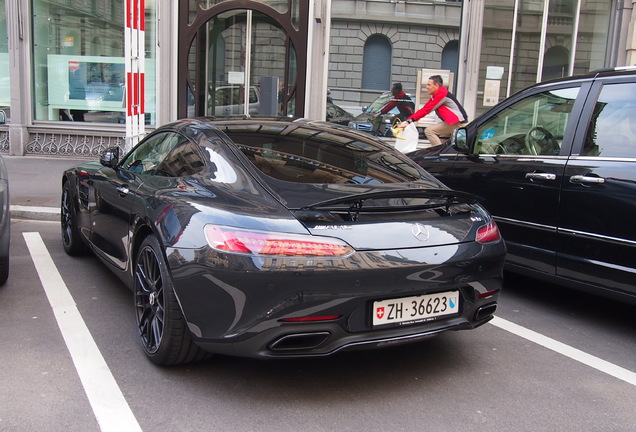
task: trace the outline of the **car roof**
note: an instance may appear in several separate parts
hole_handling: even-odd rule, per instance
[[[543,81],[527,88],[531,88],[539,86],[552,85],[562,83],[569,83],[581,80],[590,80],[613,77],[634,76],[636,77],[636,65],[634,66],[628,66],[612,68],[599,69],[583,74]]]
[[[587,73],[549,80],[544,81],[530,85],[520,90],[504,100],[500,102],[508,101],[515,97],[532,91],[538,88],[548,88],[564,84],[570,84],[583,81],[592,81],[600,79],[611,78],[629,77],[631,76],[636,77],[636,66],[626,66],[624,67],[620,67],[594,70]]]
[[[229,127],[233,129],[240,126],[259,125],[270,127],[270,133],[274,133],[273,130],[281,131],[288,126],[293,126],[302,127],[320,132],[330,132],[334,134],[345,134],[350,140],[373,141],[377,143],[383,143],[369,134],[368,134],[349,127],[323,121],[314,120],[303,118],[247,116],[233,116],[229,117],[202,117],[181,119],[167,124],[155,130],[157,131],[168,130],[185,132],[189,128],[193,127],[203,132],[206,130],[214,130],[223,132]],[[261,131],[266,132],[267,127]]]

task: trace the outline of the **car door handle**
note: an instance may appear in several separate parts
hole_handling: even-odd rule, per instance
[[[550,181],[556,180],[556,174],[548,173],[544,173],[532,172],[530,173],[526,173],[525,177],[528,179],[535,180],[552,180]]]
[[[120,196],[126,196],[129,192],[129,188],[125,186],[120,186],[116,188]]]
[[[601,177],[581,175],[575,175],[570,177],[570,181],[571,183],[580,184],[601,184],[605,182],[605,179]]]

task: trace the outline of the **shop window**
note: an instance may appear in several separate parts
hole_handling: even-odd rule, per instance
[[[9,110],[10,100],[9,66],[8,43],[7,22],[6,17],[5,0],[0,0],[0,107],[8,117],[10,114]]]
[[[117,0],[103,0],[99,2],[72,2],[48,0],[32,0],[34,100],[34,120],[115,123],[125,123],[124,2]],[[145,49],[145,92],[144,105],[148,124],[154,119],[155,103],[155,42],[156,38],[155,13],[155,2],[146,2]]]
[[[392,49],[390,41],[383,35],[376,34],[369,37],[364,46],[362,80],[362,89],[387,90],[391,87],[391,71]]]

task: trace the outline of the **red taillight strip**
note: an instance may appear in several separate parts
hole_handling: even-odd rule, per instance
[[[262,256],[314,257],[343,257],[353,253],[353,249],[347,243],[335,238],[308,235],[248,230],[214,225],[206,225],[204,230],[207,241],[210,246],[221,251]]]
[[[500,290],[498,289],[496,290],[494,290],[483,293],[479,293],[477,296],[479,299],[491,296],[498,292]]]
[[[487,243],[496,241],[500,239],[501,237],[497,224],[493,220],[487,225],[483,226],[478,229],[476,236],[476,241],[480,243]]]
[[[326,315],[324,316],[314,316],[300,317],[284,318],[278,320],[281,322],[306,322],[327,321],[331,321],[339,319],[343,315]]]

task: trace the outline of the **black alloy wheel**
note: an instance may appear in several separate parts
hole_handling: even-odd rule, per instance
[[[158,365],[165,366],[201,360],[209,355],[193,342],[173,290],[172,283],[159,242],[154,235],[149,235],[143,241],[136,256],[134,271],[135,280],[134,287],[134,297],[138,330],[141,344],[144,351],[149,360]]]
[[[74,256],[86,254],[89,250],[88,247],[81,238],[76,219],[76,212],[71,192],[70,181],[66,181],[63,186],[60,214],[61,220],[61,233],[64,250],[69,255]]]

